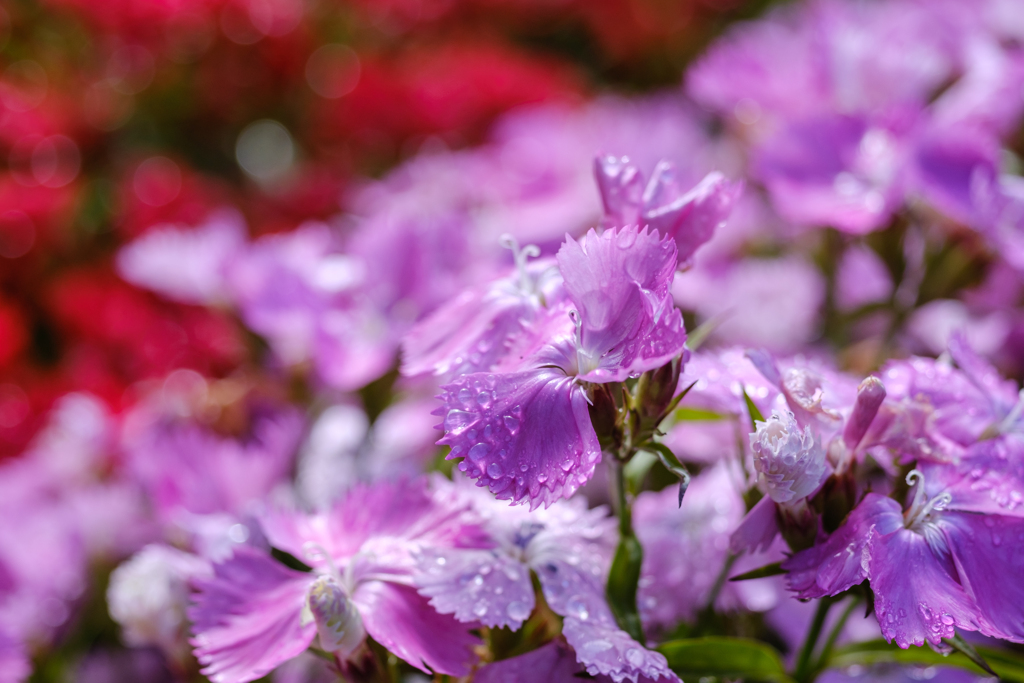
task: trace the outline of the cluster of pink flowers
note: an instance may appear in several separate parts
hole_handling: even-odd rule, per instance
[[[800,0],[732,25],[704,48],[702,37],[742,3],[663,4],[652,0],[302,2],[298,0],[51,1],[0,8],[0,323],[0,681],[285,683],[458,681],[792,681],[1024,680],[1024,353],[1024,4],[1019,0]],[[685,61],[673,88],[627,96],[590,81],[647,85]]]

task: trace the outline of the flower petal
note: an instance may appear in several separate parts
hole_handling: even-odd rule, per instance
[[[468,506],[453,500],[450,495],[430,490],[426,478],[409,480],[381,481],[368,485],[358,485],[328,511],[311,515],[291,510],[275,510],[261,517],[261,524],[271,545],[286,551],[315,567],[324,567],[328,565],[321,552],[311,554],[306,551],[311,543],[337,561],[352,557],[371,539],[381,536],[396,549],[405,548],[403,564],[409,568],[413,567],[412,552],[423,546],[450,547],[454,545],[480,547],[478,531],[464,515]]]
[[[510,627],[516,631],[534,610],[535,598],[528,568],[521,561],[496,551],[484,550],[430,550],[421,555],[416,581],[420,593],[430,598],[430,603],[439,613],[452,615],[461,622],[478,621],[489,627]]]
[[[32,669],[24,645],[0,630],[0,683],[19,683],[28,678]],[[573,657],[573,665],[576,662]]]
[[[579,683],[579,674],[582,670],[575,653],[561,637],[528,653],[489,664],[481,668],[473,679],[475,683],[520,683],[527,680],[533,683]]]
[[[621,381],[633,373],[656,368],[663,354],[678,355],[682,350],[682,341],[675,337],[664,342],[672,341],[672,349],[666,348],[654,358],[638,360],[640,349],[646,342],[659,321],[674,309],[669,291],[676,265],[676,248],[671,239],[662,237],[658,232],[627,226],[598,235],[592,230],[579,241],[568,239],[560,248],[557,258],[565,283],[565,288],[580,315],[581,327],[580,336],[581,378],[590,381],[606,382]]]
[[[948,541],[963,586],[978,606],[985,620],[980,629],[986,635],[1024,643],[1024,583],[1020,579],[1024,571],[1024,519],[993,515],[945,513],[940,524]]]
[[[841,526],[824,542],[797,553],[783,563],[782,567],[788,572],[786,579],[788,588],[802,600],[836,595],[861,582],[868,576],[868,561],[867,550],[872,529],[882,516],[902,515],[901,508],[895,500],[870,492]]]
[[[437,443],[453,447],[447,458],[464,457],[458,468],[503,500],[510,500],[515,504],[529,502],[531,506],[548,505],[560,498],[570,496],[592,476],[601,453],[596,434],[591,423],[584,389],[574,380],[555,367],[501,375],[479,373],[462,376],[443,388],[445,436]]]
[[[743,188],[743,181],[731,182],[719,172],[708,173],[696,186],[684,192],[674,178],[675,170],[672,164],[662,161],[656,168],[644,195],[645,205],[643,213],[643,222],[664,235],[670,236],[675,240],[678,252],[677,257],[680,264],[688,264],[698,248],[712,238],[716,229],[725,222],[739,198]]]
[[[472,625],[461,624],[451,616],[439,614],[414,588],[389,582],[371,581],[359,585],[352,598],[358,607],[366,630],[375,640],[397,656],[419,669],[455,676],[466,676],[474,659],[473,648],[480,643],[469,631]]]
[[[747,514],[730,537],[730,548],[735,553],[746,551],[751,552],[758,552],[767,550],[779,533],[777,517],[777,504],[767,495],[761,498]]]
[[[263,553],[243,547],[236,550],[233,558],[214,566],[214,578],[196,581],[198,591],[189,613],[193,626],[195,654],[204,667],[201,671],[216,683],[244,683],[264,676],[279,664],[298,655],[310,645],[316,633],[315,623],[301,624],[301,615],[307,591],[314,575],[288,569]]]
[[[976,631],[980,629],[982,617],[976,605],[956,580],[956,570],[949,556],[935,551],[924,535],[904,528],[902,514],[894,510],[892,518],[881,523],[872,532],[868,550],[871,587],[875,597],[875,613],[884,637],[890,642],[894,639],[898,646],[905,649],[911,645],[940,644],[943,638],[952,638],[958,629]],[[896,530],[886,534],[885,525],[894,525]]]

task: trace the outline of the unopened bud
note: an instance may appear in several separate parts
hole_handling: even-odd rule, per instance
[[[859,386],[856,400],[843,432],[843,439],[847,447],[852,451],[856,449],[870,426],[886,396],[886,391],[884,385],[877,377],[869,376]]]
[[[359,646],[365,638],[366,634],[359,612],[344,590],[333,577],[322,575],[315,580],[309,590],[307,600],[310,613],[316,624],[321,648],[327,651],[336,653],[343,659],[348,658]]]
[[[788,413],[783,419],[774,413],[766,422],[756,422],[756,432],[750,435],[751,448],[754,458],[754,464],[766,493],[777,503],[790,503],[806,497],[816,490],[827,475],[827,466],[825,452],[821,444],[812,434],[808,426],[801,430],[792,413]]]

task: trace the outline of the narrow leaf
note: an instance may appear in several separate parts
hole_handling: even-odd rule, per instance
[[[882,640],[849,645],[836,650],[824,665],[830,668],[845,668],[852,665],[868,666],[887,663],[920,664],[927,666],[948,666],[960,668],[979,674],[983,673],[982,669],[968,657],[959,651],[948,655],[942,655],[927,647],[913,647],[903,650]],[[1015,683],[1024,683],[1024,656],[1007,650],[984,647],[976,647],[978,654],[983,657],[1000,680]]]
[[[670,668],[685,680],[698,680],[703,677],[742,679],[750,681],[773,681],[789,683],[791,680],[786,674],[778,653],[768,645],[754,640],[726,637],[705,637],[665,642],[657,648],[667,659]]]
[[[782,569],[781,562],[776,562],[729,578],[729,581],[734,582],[768,577],[786,573],[786,570]]]
[[[684,397],[689,393],[692,388],[696,385],[697,381],[694,381],[681,392],[673,398],[663,412],[663,417],[672,413]]]
[[[650,442],[643,447],[644,450],[649,450],[655,453],[665,468],[671,473],[680,479],[680,485],[678,499],[678,503],[680,507],[687,489],[691,480],[691,476],[686,468],[668,447],[660,443]]]
[[[949,639],[943,639],[943,642],[954,648],[957,651],[963,654],[975,664],[988,673],[994,676],[998,676],[992,669],[986,661],[971,644],[967,642],[956,632],[954,637]]]
[[[756,431],[756,421],[764,422],[766,420],[756,405],[746,392],[744,388],[743,394],[751,421],[752,431]]]
[[[684,406],[678,408],[673,415],[674,419],[679,422],[698,421],[720,421],[726,419],[726,415],[702,408]]]

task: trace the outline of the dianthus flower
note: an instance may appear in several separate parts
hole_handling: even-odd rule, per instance
[[[606,675],[616,681],[646,679],[679,680],[668,668],[664,656],[646,649],[618,626],[604,596],[604,585],[614,546],[614,520],[608,517],[605,508],[587,509],[585,499],[557,501],[546,509],[528,511],[507,506],[482,492],[456,482],[454,489],[477,508],[493,544],[487,549],[451,549],[429,550],[421,555],[417,584],[439,612],[452,614],[462,622],[479,621],[487,626],[519,629],[535,608],[535,597],[530,574],[535,571],[548,606],[563,618],[562,634],[575,651],[579,662],[591,675]]]
[[[213,567],[214,578],[198,581],[198,592],[189,614],[193,622],[195,654],[204,667],[202,672],[218,683],[241,683],[258,679],[283,662],[300,654],[318,638],[320,649],[333,653],[341,663],[357,658],[367,633],[390,651],[421,670],[460,676],[468,673],[477,639],[468,631],[473,627],[436,612],[411,584],[416,555],[432,547],[472,546],[482,540],[465,507],[439,492],[430,492],[424,480],[358,486],[329,511],[315,515],[278,511],[263,517],[263,528],[271,545],[309,562],[311,573],[290,569],[263,552],[245,547],[237,548],[233,557]]]
[[[910,472],[907,479],[914,492],[905,511],[897,500],[869,492],[840,527],[823,542],[798,553],[784,563],[789,587],[802,599],[836,595],[868,579],[874,596],[875,613],[884,637],[903,648],[928,642],[941,647],[943,638],[953,638],[957,629],[1024,643],[1024,592],[1019,581],[1021,543],[1024,539],[1024,508],[1021,504],[1024,479],[1024,441],[1016,436],[1008,438],[1013,447],[1007,451],[983,442],[977,446],[982,450],[961,467],[935,463]]]

